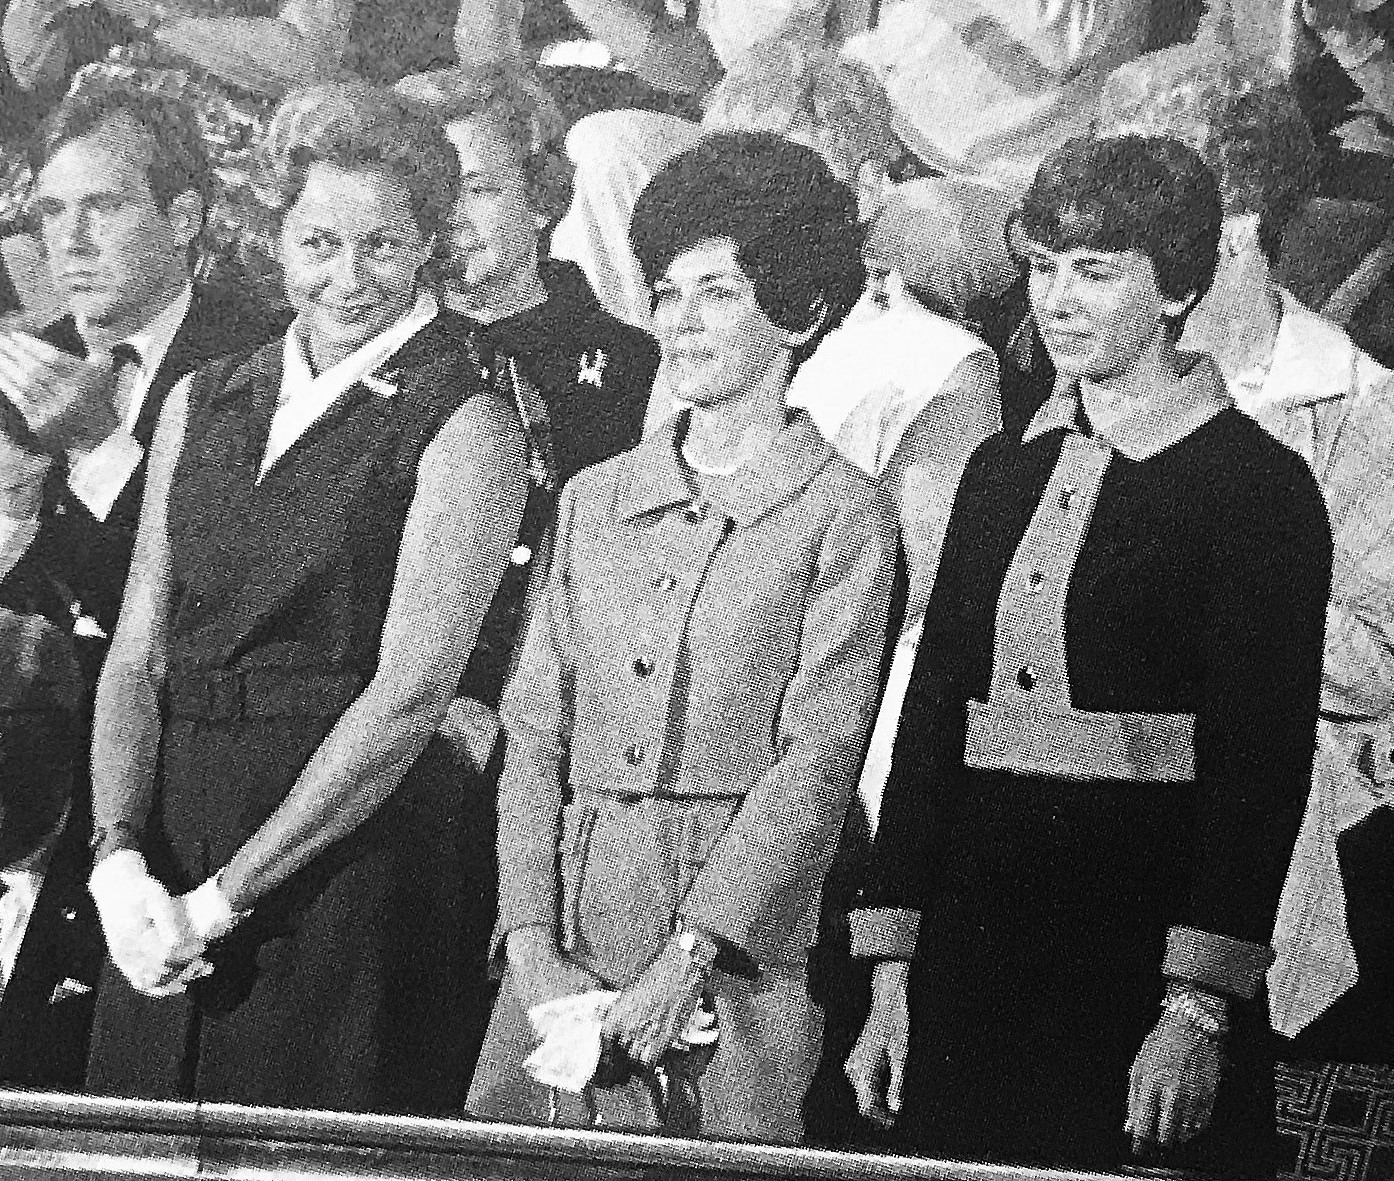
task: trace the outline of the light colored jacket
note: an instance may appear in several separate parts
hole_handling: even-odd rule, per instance
[[[1394,386],[1390,372],[1356,347],[1343,330],[1284,294],[1282,316],[1269,373],[1255,398],[1240,397],[1240,406],[1309,462],[1325,495],[1334,541],[1334,563],[1323,672],[1323,695],[1312,789],[1278,912],[1273,941],[1277,957],[1268,975],[1273,1027],[1293,1037],[1353,985],[1359,974],[1346,926],[1344,890],[1336,857],[1336,838],[1382,803],[1394,804]]]
[[[579,474],[561,496],[555,561],[546,597],[528,630],[518,670],[500,707],[509,746],[499,790],[500,936],[526,924],[558,925],[561,907],[605,907],[623,890],[638,898],[623,851],[561,895],[557,872],[564,794],[574,801],[688,800],[695,815],[727,800],[729,820],[707,838],[675,902],[684,919],[724,939],[760,965],[801,960],[816,935],[822,887],[839,836],[875,710],[897,543],[893,508],[873,482],[836,456],[805,414],[794,417],[761,460],[703,501],[677,455],[681,414],[628,453]]]

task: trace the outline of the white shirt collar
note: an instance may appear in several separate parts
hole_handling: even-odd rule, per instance
[[[429,292],[420,292],[413,308],[400,319],[338,363],[318,375],[314,374],[301,343],[301,322],[298,316],[284,337],[281,390],[258,477],[258,482],[297,440],[354,385],[363,382],[381,396],[390,396],[394,389],[385,383],[372,380],[371,375],[438,315],[438,303]]]
[[[128,433],[134,429],[155,376],[167,355],[174,338],[187,317],[193,299],[193,286],[191,282],[184,285],[170,302],[146,323],[145,327],[116,343],[128,344],[140,356],[140,364],[130,388],[129,405],[119,408],[125,429]],[[78,320],[77,326],[79,334],[86,342],[89,338],[89,326]]]
[[[1268,405],[1294,406],[1315,403],[1345,396],[1352,391],[1352,372],[1359,351],[1343,328],[1304,306],[1287,291],[1279,289],[1282,309],[1274,348],[1266,377],[1259,388],[1255,405],[1240,404],[1249,413]]]

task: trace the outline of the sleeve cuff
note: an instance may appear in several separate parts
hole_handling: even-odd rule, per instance
[[[99,521],[105,520],[116,500],[144,457],[144,449],[131,435],[119,430],[93,450],[73,456],[70,464],[68,482],[71,489]]]
[[[1258,944],[1184,926],[1174,926],[1168,933],[1163,973],[1169,979],[1187,982],[1223,994],[1247,1000],[1256,996],[1275,954],[1268,945]]]
[[[855,909],[850,915],[852,955],[857,958],[910,960],[914,955],[920,922],[920,911],[904,908]]]

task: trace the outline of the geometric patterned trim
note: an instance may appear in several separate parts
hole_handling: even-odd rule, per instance
[[[1277,1070],[1277,1120],[1282,1148],[1283,1177],[1298,1181],[1394,1181],[1394,1066],[1341,1063],[1279,1063]]]

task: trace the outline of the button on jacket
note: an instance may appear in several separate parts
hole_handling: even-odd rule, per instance
[[[508,736],[507,764],[500,786],[500,936],[525,924],[557,925],[560,905],[603,905],[613,875],[587,874],[579,901],[560,898],[556,871],[563,799],[609,803],[647,797],[692,801],[695,815],[722,815],[684,846],[691,870],[662,908],[666,934],[675,913],[723,938],[759,965],[800,961],[816,934],[822,882],[838,838],[874,712],[896,548],[893,508],[871,481],[837,457],[800,413],[757,461],[705,501],[678,458],[681,414],[628,453],[581,473],[561,498],[556,556],[547,598],[529,630],[519,669],[501,708]],[[594,965],[606,976],[638,974],[643,956],[628,964]]]

